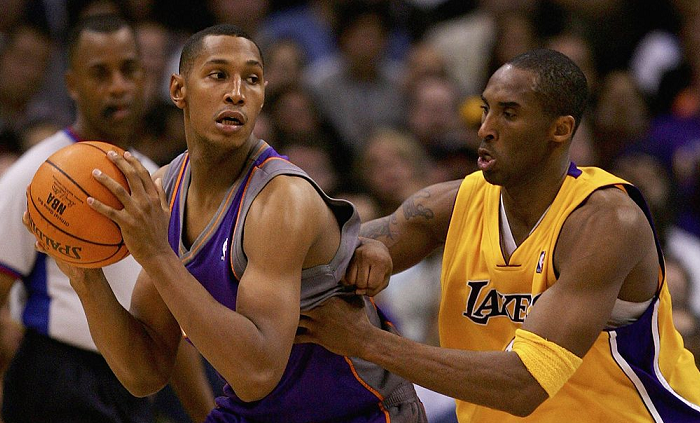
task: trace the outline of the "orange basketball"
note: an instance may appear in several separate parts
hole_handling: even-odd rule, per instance
[[[27,204],[30,227],[36,237],[45,247],[47,253],[51,256],[79,267],[94,268],[102,267],[116,262],[126,257],[129,253],[125,245],[118,225],[89,206],[86,201],[88,197],[92,197],[113,208],[119,209],[123,207],[120,201],[105,187],[92,176],[93,169],[98,169],[128,189],[128,183],[122,172],[108,159],[107,154],[110,150],[123,154],[123,149],[107,143],[95,141],[83,141],[63,148],[53,154],[40,166],[27,190]]]

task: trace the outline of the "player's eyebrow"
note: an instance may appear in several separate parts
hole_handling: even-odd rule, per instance
[[[206,65],[214,64],[223,65],[227,65],[231,63],[229,60],[220,58],[213,58],[208,60],[203,64]],[[260,61],[254,59],[250,59],[245,62],[247,66],[256,66],[262,68],[262,65]]]
[[[513,101],[500,101],[496,103],[499,107],[504,108],[518,108],[521,106],[520,103]],[[489,103],[483,95],[481,95],[481,99],[484,104],[489,105]]]

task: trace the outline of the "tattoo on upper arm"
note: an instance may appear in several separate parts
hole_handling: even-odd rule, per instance
[[[430,197],[430,193],[426,188],[409,197],[402,205],[404,217],[407,221],[415,217],[422,217],[428,220],[434,218],[434,214],[433,210],[421,204],[417,203],[417,200]]]
[[[382,238],[393,239],[391,229],[391,225],[396,223],[396,218],[394,214],[372,221],[362,225],[360,236],[377,240]]]

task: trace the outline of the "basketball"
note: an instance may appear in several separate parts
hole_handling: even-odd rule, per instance
[[[120,201],[105,187],[92,176],[93,169],[98,169],[128,189],[128,183],[124,175],[106,156],[110,150],[122,155],[124,150],[108,143],[95,141],[84,141],[75,143],[59,150],[52,155],[39,167],[27,189],[27,206],[30,228],[36,237],[45,247],[47,254],[56,259],[70,263],[78,267],[91,268],[99,268],[116,262],[129,255],[118,225],[89,206],[86,201],[88,197],[92,197],[111,207],[119,210],[123,207]]]

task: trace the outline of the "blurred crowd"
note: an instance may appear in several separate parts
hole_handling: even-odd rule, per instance
[[[69,28],[83,16],[110,12],[123,15],[135,24],[147,74],[146,105],[136,148],[163,165],[185,149],[181,112],[168,99],[169,75],[176,73],[180,49],[187,36],[209,25],[223,22],[239,25],[258,41],[264,53],[268,97],[254,132],[309,173],[329,194],[354,201],[364,221],[393,212],[409,194],[432,183],[459,178],[475,170],[481,108],[480,94],[490,74],[510,57],[541,46],[567,53],[583,70],[591,88],[590,106],[572,145],[572,160],[580,166],[597,165],[636,184],[646,196],[666,256],[667,276],[672,295],[676,324],[697,359],[700,353],[700,4],[695,0],[90,0],[3,0],[0,16],[0,173],[35,143],[72,122],[74,110],[63,79],[66,62],[65,41]],[[378,300],[406,337],[437,345],[436,322],[440,291],[440,253],[396,277]]]

